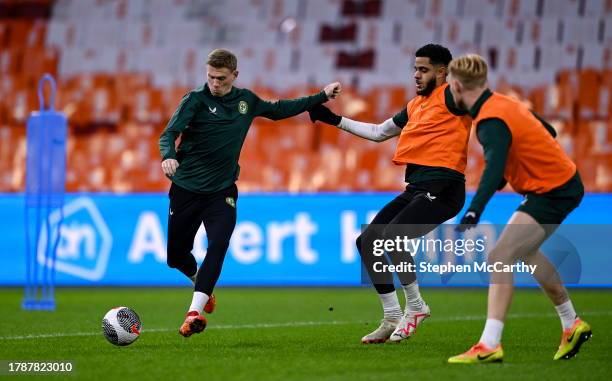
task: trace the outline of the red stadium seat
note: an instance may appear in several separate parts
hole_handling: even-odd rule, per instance
[[[168,38],[168,34],[198,30],[196,24],[185,16],[186,2],[180,1],[162,7],[167,23],[156,23],[157,12],[147,21],[129,19],[143,7],[138,1],[116,7],[97,1],[91,9],[66,1],[60,13],[50,12],[56,1],[40,0],[25,3],[13,0],[3,3],[20,17],[0,18],[0,137],[13,141],[23,139],[22,129],[29,112],[39,108],[35,86],[45,72],[57,77],[59,90],[56,106],[70,118],[68,189],[75,191],[165,191],[169,184],[159,168],[158,137],[185,93],[203,82],[205,47],[222,43],[237,47],[240,73],[237,86],[249,88],[266,100],[294,98],[319,91],[324,84],[341,79],[345,90],[339,100],[327,103],[332,110],[349,118],[379,123],[405,108],[408,100],[416,94],[411,80],[413,53],[422,44],[435,40],[449,46],[455,55],[470,51],[480,52],[490,61],[491,82],[498,91],[518,97],[559,128],[558,141],[577,163],[590,191],[610,190],[611,159],[608,151],[612,110],[612,82],[610,36],[607,19],[600,19],[610,11],[608,2],[544,1],[540,6],[529,0],[514,0],[501,3],[487,0],[465,2],[435,1],[416,7],[417,2],[335,1],[325,8],[308,1],[302,8],[290,1],[274,1],[269,7],[258,1],[242,8],[231,2],[215,5],[220,9],[247,16],[240,28],[226,29],[225,19],[212,20],[206,33],[184,33],[181,39]],[[313,125],[304,115],[279,122],[256,117],[240,157],[245,168],[240,179],[241,188],[258,191],[365,190],[396,190],[402,188],[402,168],[391,164],[395,140],[377,145],[321,123]],[[3,144],[0,167],[6,175],[0,176],[0,192],[22,190],[23,164],[11,159],[23,154],[19,144]],[[467,189],[475,189],[484,163],[477,140],[472,137],[467,172]],[[118,27],[103,33],[106,24],[96,21],[89,25],[83,12],[90,12],[92,18],[107,13],[109,24]],[[334,59],[342,55],[348,68],[335,70]],[[246,34],[261,36],[255,46]],[[320,32],[325,35],[325,46],[318,41]]]

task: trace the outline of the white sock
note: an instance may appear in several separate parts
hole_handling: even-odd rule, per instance
[[[400,305],[398,300],[397,293],[394,291],[389,293],[383,294],[379,294],[380,299],[383,307],[384,314],[384,318],[388,320],[398,320],[402,318],[402,313]]]
[[[200,315],[202,312],[204,307],[208,301],[209,300],[209,296],[202,292],[194,291],[191,305],[188,310],[189,312],[193,311],[197,311]]]
[[[562,326],[564,330],[571,328],[575,321],[577,317],[576,312],[570,299],[564,303],[554,307],[555,308],[560,318]]]
[[[504,323],[501,321],[494,319],[487,319],[480,341],[485,344],[489,348],[494,349],[500,344]]]
[[[425,305],[425,303],[421,296],[419,291],[419,287],[416,280],[410,284],[406,285],[402,285],[405,294],[406,302],[406,309],[410,311],[422,311]]]

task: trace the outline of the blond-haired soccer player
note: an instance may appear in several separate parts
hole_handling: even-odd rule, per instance
[[[560,346],[553,359],[568,359],[576,355],[581,345],[591,337],[591,327],[578,317],[567,292],[555,268],[538,249],[573,209],[579,205],[584,193],[584,189],[575,165],[568,157],[554,138],[554,129],[515,99],[489,91],[487,83],[487,65],[483,58],[473,53],[453,60],[449,66],[450,76],[449,85],[457,106],[469,111],[474,121],[478,138],[484,149],[486,165],[476,194],[458,229],[464,230],[476,225],[485,206],[504,179],[525,198],[511,218],[488,257],[489,263],[501,262],[505,264],[511,264],[518,260],[537,266],[534,276],[546,294],[554,304],[560,318],[563,329]],[[488,312],[485,327],[479,342],[466,352],[448,359],[448,363],[481,363],[503,361],[501,338],[507,311],[510,305],[514,287],[512,273],[495,272],[491,274],[488,297]]]

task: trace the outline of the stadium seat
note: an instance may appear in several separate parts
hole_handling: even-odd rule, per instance
[[[590,145],[601,147],[602,125],[612,113],[612,57],[609,5],[605,0],[505,1],[334,1],[324,8],[311,1],[302,3],[290,0],[242,2],[238,0],[194,2],[154,0],[151,7],[139,0],[124,2],[88,0],[58,2],[35,1],[33,7],[24,7],[17,1],[5,3],[21,17],[0,19],[0,136],[20,140],[28,113],[39,108],[35,87],[44,72],[57,76],[59,90],[56,106],[69,116],[71,135],[69,170],[69,190],[165,191],[169,183],[159,169],[157,139],[184,94],[203,82],[206,53],[218,45],[228,45],[238,54],[240,74],[237,86],[253,89],[263,100],[294,98],[319,91],[323,84],[340,79],[345,87],[343,97],[329,104],[334,111],[357,120],[380,122],[398,113],[415,94],[412,82],[414,51],[426,42],[439,41],[451,48],[454,54],[471,51],[484,55],[490,63],[490,84],[495,90],[518,97],[561,128],[558,140],[584,170],[591,189],[609,189],[610,160],[606,152],[592,158],[587,152]],[[402,171],[390,163],[395,141],[375,145],[323,124],[312,125],[306,116],[275,122],[257,117],[247,139],[241,160],[246,167],[240,179],[245,190],[335,190],[394,189],[401,185]],[[23,167],[18,161],[4,159],[19,157],[22,148],[18,145],[2,145],[2,169],[9,173],[0,178],[0,190],[18,190],[23,188]],[[468,189],[474,189],[483,164],[478,153],[468,161]],[[121,166],[99,164],[120,157]],[[245,36],[259,36],[257,47],[252,45]],[[236,24],[236,15],[246,21]]]

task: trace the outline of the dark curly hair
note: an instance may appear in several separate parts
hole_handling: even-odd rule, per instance
[[[452,60],[452,56],[448,48],[438,44],[427,44],[418,49],[415,54],[415,57],[427,57],[432,65],[441,65],[448,66]]]

